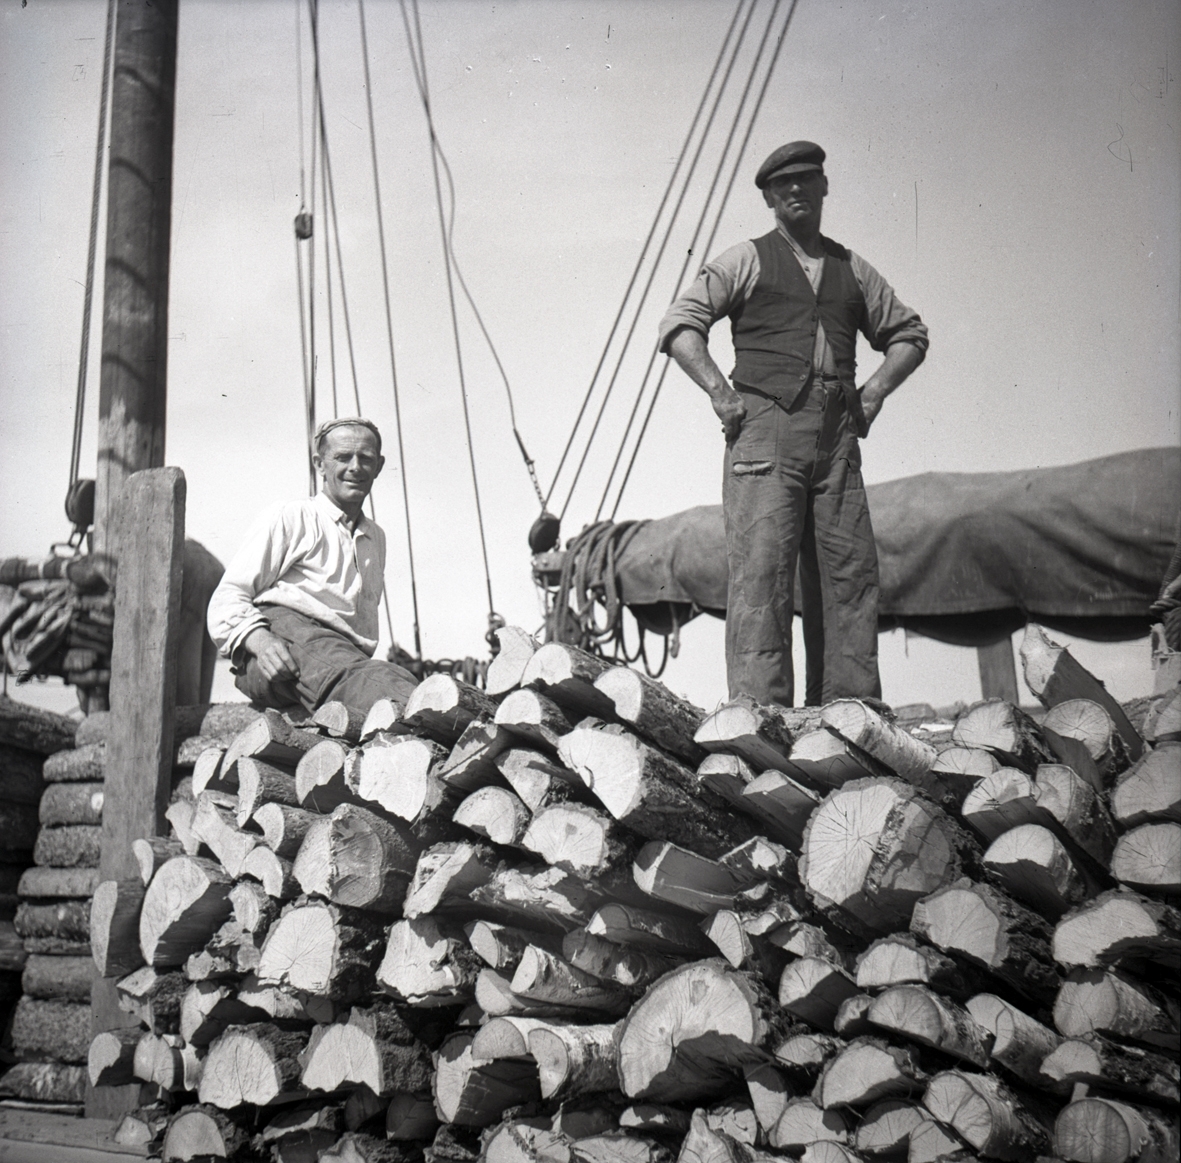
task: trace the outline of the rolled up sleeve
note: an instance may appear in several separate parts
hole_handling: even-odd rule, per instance
[[[725,251],[715,259],[705,265],[697,279],[673,302],[661,320],[658,329],[658,350],[666,355],[673,333],[684,327],[689,327],[707,338],[710,329],[717,320],[728,315],[748,299],[758,280],[760,269],[758,254],[753,242],[745,241]]]
[[[928,332],[918,313],[901,301],[889,284],[876,269],[857,254],[850,252],[851,265],[863,292],[867,310],[864,334],[874,351],[883,352],[895,343],[909,342],[925,357],[929,345]]]

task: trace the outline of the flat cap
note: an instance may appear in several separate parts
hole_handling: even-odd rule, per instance
[[[760,189],[765,188],[773,178],[789,174],[811,171],[823,172],[823,164],[826,155],[824,150],[817,144],[807,141],[796,141],[781,146],[771,153],[758,170],[755,179],[756,186]]]

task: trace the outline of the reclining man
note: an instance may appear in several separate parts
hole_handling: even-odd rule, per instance
[[[401,666],[372,658],[378,642],[378,611],[384,585],[385,537],[383,530],[363,513],[362,507],[384,465],[379,429],[366,418],[342,418],[321,423],[315,435],[313,461],[321,482],[321,491],[313,498],[288,502],[268,510],[255,522],[210,600],[207,621],[209,632],[222,654],[231,659],[238,689],[255,703],[279,709],[298,704],[310,712],[329,700],[339,701],[362,715],[381,697],[404,706],[417,681]]]

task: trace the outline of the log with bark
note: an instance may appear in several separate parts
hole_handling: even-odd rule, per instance
[[[222,759],[220,779],[236,784],[235,768],[238,759],[246,756],[289,767],[296,765],[307,752],[321,742],[321,736],[316,732],[293,727],[284,716],[268,708],[262,715],[254,719],[234,737]]]
[[[80,746],[72,750],[63,750],[45,759],[41,770],[43,779],[47,782],[102,782],[105,776],[105,762],[106,746],[105,742],[97,742]]]
[[[311,717],[310,724],[320,728],[330,737],[344,740],[353,745],[359,742],[366,717],[356,710],[339,701],[330,700],[318,707]]]
[[[702,746],[694,741],[694,736],[706,716],[705,712],[673,694],[662,684],[629,667],[613,666],[602,673],[595,681],[596,688],[609,698],[613,706],[613,716],[625,723],[644,739],[689,765],[698,765],[704,758],[706,753]]]
[[[146,888],[156,871],[170,859],[185,854],[185,850],[180,841],[172,837],[157,836],[149,838],[138,838],[132,842],[132,852],[139,868],[140,878]]]
[[[615,664],[572,645],[551,641],[538,649],[529,660],[519,681],[523,687],[530,687],[544,694],[557,703],[575,720],[588,716],[600,718],[614,718],[614,705],[612,699],[595,685],[597,680]]]
[[[33,861],[36,865],[58,868],[97,868],[100,862],[102,835],[102,827],[95,825],[65,825],[57,827],[40,829],[33,847]]]
[[[493,785],[482,787],[465,797],[454,811],[453,822],[498,845],[520,846],[532,819],[532,813],[519,796],[508,788]]]
[[[974,704],[957,718],[951,740],[959,746],[987,749],[1003,763],[1033,775],[1038,764],[1058,762],[1058,757],[1036,722],[1027,714],[1011,703],[995,699]]]
[[[797,850],[801,847],[807,823],[820,801],[819,794],[779,771],[769,771],[747,782],[741,794],[743,808],[759,822],[768,836],[787,844]]]
[[[402,721],[411,728],[451,748],[458,740],[467,726],[477,718],[491,716],[495,710],[495,704],[490,696],[476,687],[444,673],[428,676],[412,692],[402,713]]]
[[[11,1036],[13,1049],[21,1059],[51,1059],[62,1063],[81,1064],[86,1062],[91,1038],[90,1005],[58,999],[46,1000],[22,997],[14,1010],[11,1022]]]
[[[961,801],[972,789],[978,780],[993,773],[1002,765],[993,753],[983,748],[964,747],[950,744],[940,751],[931,769],[949,791]]]
[[[1119,777],[1110,795],[1111,812],[1116,822],[1125,828],[1156,821],[1181,822],[1181,743],[1170,742],[1159,744],[1153,749],[1144,753],[1141,758]]]
[[[410,823],[438,815],[450,816],[461,797],[458,791],[440,779],[434,770],[448,755],[447,749],[437,742],[413,736],[390,737],[378,736],[362,749],[358,763],[346,776],[346,783],[358,799]]]
[[[261,841],[256,834],[243,831],[236,823],[234,811],[221,805],[214,797],[216,793],[206,791],[197,796],[196,809],[190,824],[191,834],[208,849],[231,878],[241,875],[243,862],[248,854]]]
[[[1181,892],[1181,823],[1169,821],[1141,824],[1121,836],[1112,855],[1111,872],[1118,881],[1135,889],[1174,897]]]
[[[1080,1163],[1173,1163],[1181,1149],[1181,1139],[1176,1122],[1149,1108],[1107,1098],[1086,1096],[1070,1103],[1059,1114],[1054,1127],[1054,1151],[1059,1158]]]
[[[804,956],[790,962],[784,969],[778,985],[778,1002],[787,1014],[814,1027],[829,1031],[833,1030],[836,1016],[843,1002],[858,993],[856,983],[843,967],[824,957]]]
[[[874,1104],[865,1113],[857,1128],[853,1142],[856,1149],[862,1156],[874,1159],[905,1156],[911,1133],[927,1120],[923,1110],[916,1103],[903,1099],[889,1098]]]
[[[473,891],[487,884],[501,868],[502,862],[497,853],[486,845],[468,841],[438,843],[420,854],[404,900],[403,914],[411,919],[433,912],[445,913],[455,918],[466,918],[479,911],[472,898]]]
[[[348,1085],[368,1087],[373,1094],[383,1096],[401,1092],[413,1093],[429,1087],[432,1073],[429,1053],[408,1028],[392,1002],[380,1002],[364,1008],[352,1008],[348,1022],[317,1026],[313,1031],[304,1054],[302,1084],[306,1089],[334,1092]]]
[[[1079,1083],[1089,1084],[1103,1089],[1141,1097],[1153,1102],[1175,1107],[1181,1104],[1181,1067],[1168,1057],[1139,1047],[1125,1046],[1097,1035],[1084,1038],[1070,1038],[1063,1041],[1043,1059],[1041,1069],[1045,1077],[1064,1085]]]
[[[991,994],[982,993],[968,1000],[966,1008],[973,1019],[993,1036],[990,1050],[991,1058],[1027,1085],[1058,1091],[1042,1071],[1042,1061],[1057,1048],[1062,1040],[1058,1034],[1003,999]]]
[[[857,957],[855,978],[859,989],[876,992],[894,985],[911,984],[923,985],[951,998],[964,1000],[981,990],[985,976],[971,967],[955,960],[931,946],[919,941],[910,933],[897,933],[876,941]]]
[[[862,1036],[843,1046],[825,1062],[813,1093],[818,1104],[824,1109],[846,1106],[855,1108],[869,1106],[886,1098],[901,1098],[920,1095],[926,1082],[915,1051],[909,1047],[892,1045],[880,1037]]]
[[[681,914],[609,902],[598,908],[586,924],[586,932],[621,945],[655,953],[694,958],[710,957],[715,953],[712,944],[695,922]]]
[[[992,842],[984,854],[983,864],[1001,886],[1013,896],[1048,918],[1056,920],[1078,903],[1093,897],[1105,887],[1087,872],[1086,867],[1072,859],[1071,854],[1054,833],[1038,824],[1024,824],[1007,831]]]
[[[510,982],[510,988],[516,996],[530,1001],[614,1018],[623,1016],[630,1009],[635,993],[615,983],[603,980],[573,966],[557,955],[537,946],[528,946],[523,954]]]
[[[546,806],[533,815],[519,841],[523,847],[541,857],[547,864],[567,870],[581,876],[594,877],[626,866],[636,854],[639,843],[604,812],[588,805],[571,802]]]
[[[237,1158],[250,1140],[249,1131],[233,1121],[223,1112],[212,1106],[187,1106],[171,1117],[163,1139],[161,1157],[164,1163],[187,1163],[192,1160]]]
[[[1084,903],[1060,920],[1054,930],[1052,947],[1054,959],[1067,968],[1125,965],[1137,972],[1152,964],[1176,971],[1181,968],[1181,909],[1124,889],[1110,891]]]
[[[53,1062],[16,1062],[0,1077],[0,1097],[41,1104],[80,1104],[85,1101],[87,1079],[85,1066]]]
[[[89,1003],[92,984],[96,976],[96,966],[91,957],[30,955],[26,961],[21,978],[21,987],[24,994],[31,997],[45,999],[58,999]]]
[[[116,986],[119,1008],[136,1017],[141,1024],[157,1035],[178,1033],[182,1000],[190,984],[181,972],[175,971],[161,973],[149,966],[144,966],[119,980]]]
[[[707,917],[720,909],[733,907],[741,894],[755,882],[756,877],[746,870],[734,868],[671,843],[654,841],[643,846],[636,856],[633,871],[636,883],[643,891],[657,900]]]
[[[482,967],[481,961],[465,941],[462,930],[429,915],[395,922],[391,928],[383,959],[376,975],[377,985],[392,996],[412,1006],[446,1006],[469,1000],[474,996],[476,980]]]
[[[236,788],[231,782],[221,780],[220,775],[225,749],[221,747],[205,747],[193,763],[192,782],[194,796],[207,789],[233,792]]]
[[[1054,1006],[1054,1022],[1059,1032],[1069,1037],[1098,1034],[1175,1052],[1181,1049],[1177,1003],[1150,986],[1118,970],[1077,969],[1070,972],[1059,991]]]
[[[1108,711],[1100,704],[1088,698],[1076,698],[1057,703],[1048,710],[1042,721],[1043,729],[1050,730],[1060,736],[1082,742],[1094,763],[1103,782],[1107,786],[1132,763],[1127,747]]]
[[[255,810],[254,821],[262,831],[264,843],[278,856],[290,860],[297,854],[309,828],[319,818],[318,814],[301,808],[272,802],[262,805]]]
[[[740,698],[724,705],[705,719],[694,736],[695,741],[707,751],[732,753],[741,757],[758,772],[773,769],[791,773],[787,760],[794,738],[821,726],[819,709],[788,709],[776,706],[763,706],[747,698]]]
[[[324,739],[308,750],[298,761],[295,770],[297,797],[300,805],[309,810],[321,813],[331,812],[339,804],[357,802],[354,790],[356,783],[356,771],[361,759],[361,751],[349,748],[339,740]]]
[[[198,1100],[228,1111],[246,1104],[262,1106],[299,1094],[301,1070],[299,1058],[308,1045],[308,1034],[299,1031],[283,1030],[274,1024],[261,1023],[256,1025],[232,1026],[212,1042],[205,1060],[198,1089]]]
[[[22,902],[16,911],[13,922],[16,933],[27,942],[38,939],[47,939],[68,942],[85,942],[89,940],[89,902],[82,900],[64,900],[50,903]]]
[[[493,716],[489,715],[473,720],[466,728],[438,768],[439,777],[459,792],[470,792],[501,781],[495,760],[513,745],[513,736],[495,723]]]
[[[841,786],[852,779],[895,774],[892,769],[830,727],[825,726],[800,736],[793,741],[790,757],[790,765],[795,775],[810,786],[825,792]]]
[[[540,1097],[536,1065],[507,1058],[482,1063],[474,1058],[470,1049],[475,1036],[467,1031],[450,1035],[440,1048],[433,1085],[433,1093],[437,1110],[446,1122],[473,1127],[488,1126],[496,1122],[509,1107],[535,1101]]]
[[[953,1130],[983,1156],[1004,1160],[1022,1160],[1050,1153],[1051,1137],[1048,1127],[1007,1086],[994,1076],[952,1070],[942,1072],[931,1079],[923,1098],[923,1104],[936,1120]]]
[[[616,1040],[617,1024],[578,1025],[540,1024],[528,1033],[528,1050],[537,1065],[541,1098],[546,1099],[569,1099],[573,1096],[613,1090],[618,1086],[618,1049]]]
[[[143,897],[139,920],[139,940],[144,962],[155,967],[180,966],[191,953],[198,952],[229,915],[231,878],[218,863],[198,857],[182,856],[169,861],[158,870]],[[139,884],[134,882],[120,882],[120,893],[125,883]]]
[[[560,953],[572,966],[604,981],[614,983],[631,990],[638,990],[646,987],[679,964],[681,959],[619,945],[581,929],[577,929],[565,935],[560,946]],[[541,948],[554,951],[548,943],[533,941]]]
[[[886,719],[870,706],[856,699],[837,699],[823,708],[821,719],[826,727],[878,761],[903,780],[927,790],[932,786],[929,774],[937,756],[935,748]]]
[[[839,1109],[822,1109],[812,1097],[796,1097],[788,1101],[780,1118],[768,1136],[770,1147],[797,1155],[816,1143],[825,1142],[843,1143],[849,1140],[849,1121]]]
[[[299,896],[300,888],[294,876],[292,862],[279,856],[263,845],[258,845],[249,853],[243,863],[242,874],[253,878],[259,881],[268,895],[278,900],[287,901]]]
[[[888,989],[874,1000],[867,1014],[868,1020],[879,1028],[982,1068],[989,1064],[990,1034],[972,1018],[971,1013],[955,1003],[920,985],[901,985]]]
[[[513,745],[495,760],[498,773],[532,813],[555,803],[565,802],[571,798],[581,801],[593,800],[586,786],[574,772],[538,751]]]
[[[298,808],[299,803],[296,779],[288,770],[254,757],[242,757],[237,764],[238,777],[236,821],[239,828],[245,828],[257,811],[265,804],[275,804]]]
[[[11,747],[17,747],[45,756],[50,756],[73,747],[77,723],[65,716],[10,699],[7,695],[0,695],[0,744]]]
[[[134,1069],[136,1050],[141,1037],[141,1030],[126,1028],[101,1032],[95,1035],[90,1044],[87,1059],[88,1075],[91,1086],[122,1086],[131,1083],[136,1076]]]

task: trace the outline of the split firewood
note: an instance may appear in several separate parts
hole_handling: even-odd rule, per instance
[[[848,1039],[869,1035],[875,1032],[875,1027],[869,1020],[868,1015],[875,999],[870,994],[858,993],[844,999],[837,1011],[832,1022],[833,1031],[839,1036]]]
[[[92,956],[100,976],[121,976],[139,968],[145,961],[140,945],[140,918],[147,890],[141,881],[129,879],[122,881],[105,881],[97,887],[89,911],[89,934]]]
[[[1121,836],[1112,855],[1111,873],[1119,881],[1135,889],[1174,896],[1181,892],[1181,823],[1169,822],[1141,824]]]
[[[983,864],[1008,892],[1048,918],[1056,920],[1080,902],[1091,898],[1103,888],[1080,862],[1076,862],[1061,841],[1048,829],[1035,824],[1026,824],[1011,829],[992,842],[984,854]]]
[[[133,1071],[135,1077],[169,1092],[195,1091],[199,1084],[204,1062],[198,1055],[195,1047],[182,1041],[178,1035],[157,1035],[150,1032],[143,1033],[139,1035],[134,1054]]]
[[[185,976],[191,981],[231,978],[237,980],[241,975],[256,970],[259,960],[259,951],[251,934],[247,933],[237,921],[232,918],[223,924],[207,943],[204,949],[189,956],[184,965]]]
[[[433,1087],[436,1109],[446,1122],[475,1127],[488,1126],[496,1122],[508,1107],[536,1101],[540,1096],[535,1064],[509,1059],[481,1062],[473,1058],[471,1051],[474,1034],[461,1031],[450,1036],[440,1047]]]
[[[536,690],[521,688],[509,694],[496,710],[495,723],[515,736],[527,746],[538,747],[551,754],[557,751],[559,739],[571,730],[573,724],[566,711],[550,698]]]
[[[380,734],[408,734],[410,729],[401,721],[402,706],[389,698],[380,698],[373,703],[364,720],[360,735],[362,745]]]
[[[1084,1083],[1175,1107],[1181,1103],[1181,1070],[1176,1061],[1139,1047],[1125,1046],[1096,1035],[1085,1038],[1064,1039],[1044,1060],[1041,1067],[1044,1076],[1062,1084]]]
[[[454,822],[497,844],[507,846],[520,846],[532,818],[530,810],[514,792],[507,788],[493,785],[480,788],[467,796],[456,809],[452,817]]]
[[[1114,824],[1100,795],[1070,767],[1062,764],[1039,765],[1036,778],[1037,804],[1053,819],[1049,825],[1072,849],[1090,859],[1096,869],[1106,869],[1116,842]]]
[[[993,1036],[990,1053],[993,1060],[1003,1066],[1022,1081],[1032,1086],[1048,1089],[1047,1080],[1041,1069],[1043,1060],[1057,1048],[1062,1040],[1059,1035],[1006,1001],[992,994],[982,993],[968,1000],[966,1008],[977,1024]]]
[[[495,762],[500,775],[533,813],[554,803],[565,802],[572,798],[582,801],[591,799],[584,783],[575,773],[536,750],[514,746],[498,756]]]
[[[671,843],[653,841],[643,847],[636,856],[633,871],[635,881],[643,891],[658,900],[706,916],[711,915],[719,909],[733,907],[741,893],[755,882],[755,877],[742,870],[733,868]]]
[[[255,938],[262,939],[278,916],[279,907],[273,898],[268,895],[262,885],[251,880],[240,880],[230,890],[230,900],[233,919],[247,933]]]
[[[818,1104],[825,1110],[840,1106],[866,1107],[885,1098],[904,1097],[920,1094],[927,1082],[913,1049],[889,1044],[880,1037],[864,1036],[850,1042],[827,1060],[822,1069],[813,1094]]]
[[[952,1129],[977,1151],[986,1157],[1004,1159],[1024,1159],[1048,1154],[1051,1147],[1051,1136],[1048,1128],[997,1077],[952,1070],[942,1072],[931,1079],[923,1098],[923,1104],[936,1120]]]
[[[930,771],[937,757],[934,747],[910,734],[895,723],[889,722],[867,704],[856,699],[838,699],[824,707],[821,716],[823,725],[878,761],[903,780],[928,790]]]
[[[486,694],[493,697],[507,693],[520,685],[522,676],[529,661],[538,648],[538,643],[528,632],[517,626],[505,626],[496,630],[497,650],[488,668],[485,683]]]
[[[359,800],[378,805],[386,812],[412,823],[437,815],[450,816],[460,799],[460,793],[441,780],[433,769],[446,758],[447,750],[436,742],[412,736],[389,738],[380,735],[365,745],[361,752],[359,762],[345,774],[348,787]]]
[[[915,1103],[905,1099],[889,1098],[876,1103],[867,1110],[858,1126],[853,1140],[854,1146],[860,1155],[872,1159],[899,1157],[905,1156],[909,1144],[910,1134],[928,1119],[922,1108]]]
[[[972,868],[979,855],[973,839],[937,807],[902,780],[856,780],[829,794],[813,814],[806,829],[799,867],[800,879],[815,905],[838,924],[866,936],[877,936],[905,926],[918,899],[958,879],[965,862]]]
[[[713,1117],[715,1113],[697,1109],[693,1113],[677,1159],[682,1163],[760,1163],[773,1157],[756,1150],[748,1143],[736,1138],[725,1125],[725,1120]]]
[[[92,984],[96,976],[96,967],[92,958],[83,956],[57,956],[29,955],[21,975],[21,990],[27,996],[44,999],[57,999],[89,1003]]]
[[[317,813],[282,803],[272,802],[263,804],[255,809],[253,819],[262,831],[264,843],[278,856],[290,860],[297,854],[308,830],[318,817]]]
[[[482,919],[465,924],[464,930],[471,948],[489,968],[511,975],[528,945],[537,945],[552,952],[562,952],[564,945],[563,939],[553,934],[513,927]]]
[[[1093,761],[1104,784],[1108,785],[1132,763],[1127,747],[1108,712],[1102,705],[1088,698],[1076,698],[1057,703],[1048,710],[1042,722],[1043,730],[1050,730],[1063,737],[1077,740],[1084,745]]]
[[[242,831],[231,812],[217,805],[207,791],[198,796],[196,809],[190,826],[194,836],[206,846],[233,879],[240,875],[245,857],[260,841],[257,835]]]
[[[474,996],[476,979],[482,967],[480,960],[468,945],[461,930],[429,915],[395,922],[391,928],[383,959],[377,971],[377,985],[394,997],[416,1007],[452,1005],[469,1000]]]
[[[249,1132],[234,1122],[221,1111],[211,1106],[189,1106],[172,1116],[164,1136],[161,1157],[164,1163],[187,1163],[191,1160],[210,1158],[217,1159],[231,1159],[237,1157],[239,1150],[245,1147],[250,1137]]]
[[[611,815],[648,840],[672,841],[714,858],[750,837],[754,830],[749,820],[721,811],[722,804],[706,798],[699,790],[694,772],[617,728],[581,726],[562,738],[558,752],[563,763],[578,774]]]
[[[467,793],[501,781],[495,760],[513,745],[513,736],[494,722],[494,712],[475,719],[466,727],[437,771],[439,778],[458,791]]]
[[[618,1086],[618,1051],[615,1039],[617,1025],[612,1024],[583,1026],[551,1024],[537,1026],[528,1035],[528,1049],[537,1065],[541,1098],[546,1099],[566,1099],[578,1095],[613,1090]]]
[[[979,991],[983,982],[983,975],[949,957],[932,947],[918,941],[909,933],[897,933],[872,943],[856,960],[856,983],[859,989],[875,992],[897,985],[910,984],[923,985],[948,997],[964,1000]]]
[[[953,743],[966,747],[982,748],[990,751],[1003,763],[1033,775],[1038,764],[1058,762],[1058,758],[1041,730],[1032,718],[1013,704],[995,699],[978,703],[962,713],[956,721],[952,735]]]
[[[616,984],[633,991],[643,989],[681,963],[681,959],[637,949],[630,949],[589,933],[584,929],[575,929],[563,938],[560,949],[562,956],[574,967],[604,981]],[[542,948],[553,951],[547,943]]]
[[[293,727],[279,712],[268,709],[234,737],[222,759],[220,779],[236,784],[235,768],[239,758],[246,756],[289,767],[297,764],[306,753],[322,741],[317,733]]]
[[[265,761],[250,757],[242,757],[237,764],[238,777],[236,822],[239,828],[244,828],[248,822],[264,804],[278,804],[296,808],[299,804],[296,778],[285,770]]]
[[[816,957],[800,957],[786,966],[780,979],[778,990],[779,1004],[789,1015],[824,1030],[832,1030],[837,1012],[844,1001],[858,993],[856,983],[844,969],[826,958]]]
[[[102,829],[99,825],[64,825],[56,827],[41,829],[32,848],[33,864],[58,868],[96,867],[100,864]],[[35,826],[35,815],[29,815],[29,828]],[[21,826],[13,823],[11,814],[8,821],[14,828]],[[26,809],[28,805],[15,805],[12,807]],[[4,820],[0,817],[0,826],[4,826]],[[20,848],[20,852],[26,852],[28,848]]]
[[[233,792],[235,789],[233,784],[221,780],[220,775],[225,748],[215,746],[204,748],[197,757],[193,766],[192,781],[195,796],[208,789]]]
[[[406,824],[382,818],[360,806],[342,802],[327,816],[319,817],[308,830],[293,864],[294,875],[305,893],[320,895],[338,904],[361,908],[396,916],[401,914],[402,903],[419,854],[419,845]]]
[[[1119,970],[1077,969],[1071,972],[1063,983],[1054,1004],[1054,1021],[1059,1032],[1068,1037],[1084,1036],[1094,1033],[1176,1052],[1181,1048],[1177,1005],[1146,983],[1137,981]]]
[[[563,803],[543,808],[533,815],[521,838],[521,845],[542,858],[547,864],[562,868],[581,876],[599,876],[611,870],[627,866],[636,855],[638,844],[609,815],[591,806],[577,803]]]
[[[711,943],[695,922],[678,915],[616,903],[607,903],[598,908],[586,924],[587,932],[626,947],[632,947],[657,953],[683,957],[700,958],[712,956],[714,951]]]
[[[679,967],[654,984],[624,1019],[619,1036],[619,1078],[625,1096],[661,1102],[681,1101],[721,1093],[744,1066],[765,1060],[765,1046],[776,1041],[785,1023],[769,994],[752,976],[733,972],[721,960],[706,960]]]
[[[246,857],[242,866],[242,875],[251,877],[260,882],[267,894],[276,900],[285,901],[294,899],[300,892],[300,887],[294,875],[292,862],[275,854],[271,849],[259,844]]]
[[[1134,969],[1141,965],[1153,964],[1174,970],[1181,969],[1181,909],[1123,889],[1107,892],[1081,905],[1058,922],[1053,934],[1053,957],[1066,968],[1126,965]]]
[[[104,794],[102,783],[60,783],[48,785],[40,800],[37,816],[42,827],[51,827],[59,825],[101,825]],[[14,817],[0,821],[0,826],[5,826],[5,836],[17,835],[24,824],[21,818]],[[4,805],[12,810],[26,806],[9,802]]]
[[[427,677],[412,691],[402,715],[404,724],[451,748],[455,744],[470,723],[481,716],[491,716],[495,711],[495,704],[491,698],[478,688],[446,674],[439,673]]]
[[[536,946],[530,946],[524,952],[510,982],[513,994],[531,1001],[615,1017],[619,1017],[629,1011],[635,993],[612,982],[605,981],[574,967],[557,955]]]
[[[612,665],[595,680],[595,686],[613,703],[613,715],[628,725],[644,739],[689,765],[700,764],[706,752],[693,738],[706,716],[705,712],[673,694],[662,684],[629,667]]]
[[[910,925],[911,932],[945,952],[963,958],[989,971],[1017,991],[1043,1005],[1052,1001],[1061,981],[1050,952],[1051,926],[1040,916],[990,886],[962,880],[928,896],[915,905]]]
[[[751,923],[750,915],[737,909],[721,909],[702,922],[701,928],[732,968],[757,973],[769,986],[777,987],[784,968],[792,956],[782,946]]]
[[[288,906],[270,931],[262,948],[257,975],[262,984],[285,985],[292,989],[325,996],[341,1004],[347,1004],[369,993],[373,986],[373,974],[384,951],[384,934],[379,920],[359,910],[310,899]]]
[[[24,899],[51,898],[73,898],[80,899],[92,897],[99,882],[98,868],[81,868],[61,869],[30,867],[21,871],[16,890],[17,896]]]
[[[264,1106],[300,1091],[300,1056],[307,1046],[308,1038],[306,1033],[282,1030],[273,1024],[230,1027],[211,1043],[198,1088],[198,1100],[228,1111],[244,1104]]]
[[[310,722],[324,731],[330,737],[344,740],[354,745],[359,742],[366,717],[340,701],[331,700],[324,703],[312,714]]]
[[[200,950],[212,934],[227,918],[230,912],[229,893],[232,883],[231,878],[219,864],[198,857],[182,856],[168,861],[155,874],[143,897],[139,920],[139,940],[144,962],[157,968],[181,965],[190,954]],[[139,885],[138,881],[120,883],[120,893],[124,883]]]
[[[475,908],[472,902],[472,891],[490,882],[502,864],[496,853],[485,845],[467,841],[439,843],[421,853],[405,895],[403,914],[412,919],[438,910],[462,917],[470,916]]]
[[[366,1086],[375,1095],[382,1096],[402,1092],[412,1093],[429,1087],[432,1072],[429,1052],[412,1034],[392,1003],[385,1002],[362,1008],[352,1008],[348,1022],[317,1026],[312,1032],[303,1060],[302,1084],[306,1089],[333,1092],[347,1085]]]
[[[11,1018],[11,1047],[18,1058],[27,1060],[50,1059],[65,1063],[82,1064],[86,1063],[91,1037],[90,1006],[61,999],[43,1000],[27,997],[20,997]]]
[[[1176,1122],[1149,1108],[1104,1098],[1087,1096],[1070,1103],[1060,1113],[1054,1125],[1054,1152],[1059,1158],[1086,1163],[1169,1163],[1177,1158],[1181,1143]]]
[[[121,1029],[97,1033],[91,1042],[87,1059],[88,1076],[92,1087],[101,1086],[120,1086],[130,1084],[136,1076],[134,1072],[135,1051],[142,1033],[137,1029]]]
[[[708,752],[729,752],[740,756],[758,772],[774,769],[790,773],[787,760],[794,738],[821,726],[819,709],[788,709],[776,706],[763,706],[745,697],[725,704],[706,718],[696,732],[694,740]]]
[[[799,1153],[816,1143],[827,1141],[843,1143],[848,1141],[849,1125],[846,1116],[838,1109],[822,1109],[809,1095],[788,1100],[778,1122],[768,1136],[770,1146],[781,1151]]]
[[[1051,708],[1070,699],[1086,698],[1100,704],[1111,718],[1124,742],[1131,760],[1138,760],[1143,750],[1143,742],[1120,705],[1107,691],[1104,685],[1074,659],[1069,650],[1052,641],[1040,626],[1030,622],[1026,628],[1020,651],[1026,684],[1044,706]]]
[[[178,1032],[181,1003],[190,983],[178,971],[160,972],[149,966],[144,966],[119,980],[116,986],[119,1009],[134,1016],[155,1035],[174,1034]]]
[[[66,782],[101,782],[105,776],[105,742],[96,742],[72,749],[60,750],[46,758],[41,770],[42,779],[47,783]]]
[[[779,771],[769,771],[747,783],[742,793],[744,809],[762,824],[770,837],[798,849],[802,844],[804,830],[811,815],[820,802],[820,795]]]
[[[394,1095],[386,1111],[386,1134],[388,1139],[398,1141],[413,1141],[430,1139],[438,1125],[438,1119],[429,1092],[425,1093],[402,1093]]]
[[[532,655],[521,676],[521,685],[541,692],[564,708],[575,720],[590,715],[604,720],[614,717],[614,706],[611,698],[595,686],[597,678],[616,665],[573,645],[551,641],[540,648]]]
[[[141,880],[145,886],[149,884],[156,871],[170,859],[185,854],[184,848],[180,841],[172,837],[159,837],[140,838],[133,841],[132,850],[139,868]]]
[[[987,1067],[989,1060],[989,1035],[971,1016],[968,1011],[921,985],[902,985],[890,988],[875,999],[868,1012],[868,1018],[875,1026],[945,1053],[979,1067]]]
[[[1181,743],[1171,742],[1160,744],[1152,750],[1144,753],[1141,758],[1119,777],[1110,795],[1111,812],[1116,822],[1125,828],[1156,821],[1181,822]]]
[[[361,759],[361,751],[349,748],[338,740],[324,738],[299,759],[295,769],[297,797],[301,807],[320,813],[329,813],[339,804],[355,802],[356,771]]]
[[[191,825],[195,810],[194,802],[181,799],[172,801],[164,816],[172,827],[174,837],[180,844],[185,854],[196,857],[202,844],[192,833]]]

